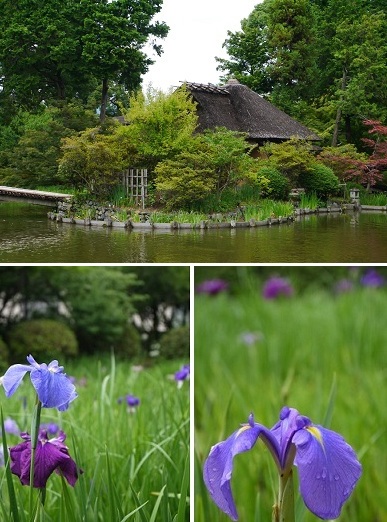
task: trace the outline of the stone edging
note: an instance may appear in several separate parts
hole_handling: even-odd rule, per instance
[[[307,209],[295,209],[294,216],[282,218],[269,218],[265,220],[259,221],[252,219],[249,221],[240,221],[232,220],[229,222],[216,222],[202,221],[199,223],[180,223],[175,221],[168,223],[134,222],[130,220],[122,222],[107,218],[103,220],[92,220],[88,218],[83,219],[75,218],[67,218],[56,212],[50,212],[47,214],[48,218],[59,223],[66,223],[87,226],[122,228],[133,230],[148,230],[161,229],[165,230],[198,229],[244,228],[264,226],[268,226],[285,223],[289,223],[294,221],[295,217],[300,217],[304,215],[331,213],[341,213],[346,210],[355,211],[368,211],[387,212],[387,206],[372,206],[353,204],[348,204],[341,207],[333,207],[319,208],[315,210]]]

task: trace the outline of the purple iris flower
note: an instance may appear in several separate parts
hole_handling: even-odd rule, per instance
[[[182,387],[185,380],[189,380],[190,376],[190,365],[188,364],[183,366],[174,374],[174,378],[177,383],[178,388]]]
[[[213,446],[204,465],[204,480],[212,498],[219,508],[233,520],[237,520],[238,516],[234,502],[230,485],[233,467],[233,459],[236,454],[252,449],[259,436],[271,452],[281,475],[288,473],[294,463],[298,469],[301,495],[308,509],[322,519],[334,519],[339,516],[343,503],[347,500],[360,476],[362,469],[353,450],[338,433],[312,423],[309,418],[302,415],[294,408],[284,407],[280,413],[280,420],[270,429],[255,422],[252,413],[249,418],[248,423],[243,425],[227,439]]]
[[[54,471],[64,476],[64,477],[71,486],[74,486],[78,478],[78,472],[76,464],[69,455],[67,446],[63,443],[66,438],[64,433],[60,432],[57,438],[48,439],[47,430],[40,430],[35,454],[34,477],[33,486],[37,488],[44,488],[49,477]],[[23,485],[30,485],[31,438],[28,433],[20,433],[24,441],[10,449],[11,464],[10,468],[12,473],[18,476]]]
[[[196,292],[204,294],[212,295],[212,296],[227,290],[229,286],[227,282],[221,279],[210,279],[212,280],[207,280],[198,285]]]
[[[372,269],[370,270],[369,270],[362,276],[361,280],[361,284],[364,286],[369,287],[378,288],[384,285],[384,277],[377,272],[376,270]]]
[[[126,401],[128,406],[132,408],[139,406],[140,402],[140,399],[137,397],[133,395],[130,394],[126,396]]]
[[[263,297],[266,299],[275,299],[280,296],[285,296],[289,297],[289,296],[293,295],[293,288],[291,284],[287,279],[277,276],[273,276],[266,281],[263,288]]]
[[[70,402],[74,400],[77,396],[74,385],[63,371],[63,367],[58,365],[58,360],[51,361],[48,365],[44,363],[38,364],[30,354],[27,358],[30,365],[15,364],[9,368],[1,379],[7,398],[12,396],[21,383],[23,378],[27,372],[30,372],[30,379],[37,393],[39,401],[41,402],[43,407],[50,408],[56,408],[60,411],[67,410]]]

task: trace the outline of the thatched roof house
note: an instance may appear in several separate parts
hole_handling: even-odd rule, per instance
[[[185,83],[186,88],[191,92],[193,98],[197,103],[197,108],[199,120],[199,130],[204,130],[208,128],[225,127],[234,131],[248,133],[248,140],[261,145],[266,141],[281,142],[296,137],[312,141],[321,141],[320,137],[276,107],[246,86],[233,79],[223,86],[216,86],[211,84]]]

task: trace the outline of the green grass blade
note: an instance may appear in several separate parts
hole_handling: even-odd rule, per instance
[[[10,460],[6,438],[6,434],[4,424],[3,411],[1,407],[1,424],[2,436],[3,452],[5,463],[5,470],[7,485],[8,492],[10,504],[10,512],[14,522],[19,522],[20,520],[19,514],[13,482],[12,475],[10,468]]]
[[[152,512],[149,522],[155,522],[158,512],[159,507],[161,503],[161,501],[163,497],[164,491],[166,487],[166,483],[161,490],[158,495],[158,497]]]
[[[179,503],[178,507],[177,522],[185,522],[185,517],[187,502],[187,494],[189,483],[189,474],[190,476],[189,468],[190,470],[189,452],[186,458],[184,470],[181,487]]]

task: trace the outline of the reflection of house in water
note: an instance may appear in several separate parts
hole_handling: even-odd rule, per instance
[[[320,137],[303,125],[292,118],[246,86],[233,79],[221,87],[210,84],[188,83],[184,84],[197,104],[197,110],[199,121],[199,130],[212,129],[219,127],[224,127],[233,131],[247,133],[248,141],[259,146],[268,141],[273,142],[282,142],[295,137],[311,141],[321,141]]]

